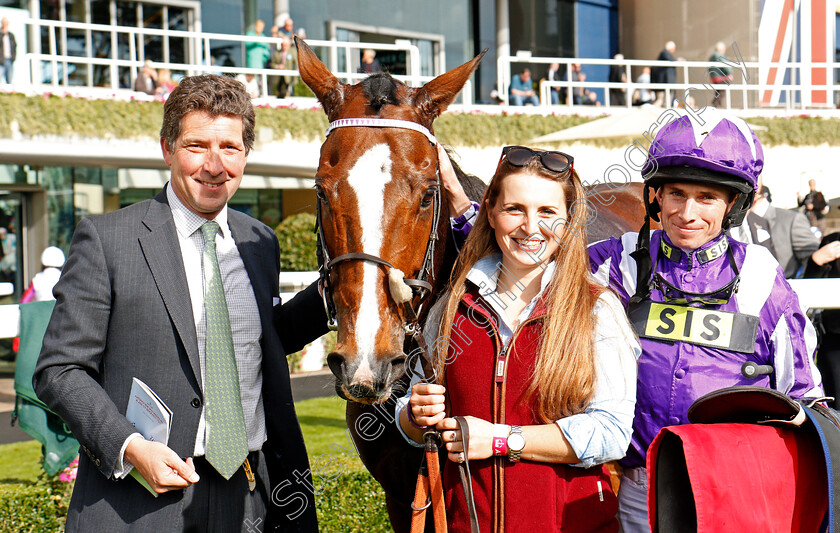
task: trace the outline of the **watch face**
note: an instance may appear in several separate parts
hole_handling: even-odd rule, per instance
[[[507,442],[508,448],[513,450],[520,451],[524,448],[525,443],[525,439],[522,435],[517,433],[512,433],[508,438]]]

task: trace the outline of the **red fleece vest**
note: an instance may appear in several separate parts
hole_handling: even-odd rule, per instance
[[[512,464],[506,456],[470,462],[480,528],[482,532],[567,533],[618,532],[616,496],[612,492],[608,471],[601,465],[587,469],[564,465],[523,460]],[[508,346],[507,354],[503,354],[496,327],[496,319],[489,306],[474,293],[468,292],[461,303],[452,329],[446,380],[450,416],[473,416],[497,423],[523,425],[543,424],[535,416],[535,398],[524,397],[535,363],[545,309],[539,305],[530,318],[519,327]],[[447,461],[443,471],[447,513],[450,532],[470,532],[466,503],[456,464]]]

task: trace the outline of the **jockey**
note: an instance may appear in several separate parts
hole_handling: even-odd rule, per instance
[[[621,463],[624,469],[619,496],[619,515],[623,532],[648,531],[645,457],[650,443],[663,427],[688,423],[687,412],[693,401],[708,392],[728,386],[751,385],[772,388],[796,398],[822,396],[821,381],[813,359],[817,336],[777,262],[765,247],[735,241],[725,234],[728,227],[740,225],[750,207],[763,166],[763,153],[759,140],[744,121],[707,107],[699,116],[691,116],[683,112],[657,133],[642,172],[645,182],[646,219],[641,231],[592,244],[589,249],[592,273],[598,281],[614,290],[627,309],[629,318],[641,340],[643,352],[638,362],[638,388],[632,443]],[[768,373],[742,371],[743,364],[767,365]],[[649,231],[650,218],[662,222],[662,230]]]

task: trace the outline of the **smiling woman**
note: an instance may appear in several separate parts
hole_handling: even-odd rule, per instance
[[[432,309],[426,326],[428,346],[435,346],[436,384],[421,383],[416,379],[400,417],[400,427],[407,437],[419,442],[423,426],[437,426],[450,455],[442,473],[451,530],[466,531],[469,505],[454,463],[471,462],[476,518],[482,531],[617,531],[616,501],[604,463],[622,457],[629,442],[635,402],[636,359],[641,351],[615,295],[597,285],[588,273],[585,231],[577,225],[588,219],[585,195],[569,154],[545,152],[522,147],[506,147],[484,197],[483,204],[453,272],[450,290]],[[536,493],[542,497],[540,506],[529,505]],[[455,417],[465,417],[466,428],[458,427]],[[574,506],[567,495],[575,494]]]

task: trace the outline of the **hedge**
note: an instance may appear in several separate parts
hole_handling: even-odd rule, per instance
[[[316,219],[315,215],[308,213],[299,213],[286,218],[274,229],[280,245],[281,255],[281,270],[288,271],[314,271],[318,269],[317,258],[315,253],[317,237],[314,231]]]
[[[51,95],[27,97],[21,94],[0,94],[0,137],[10,138],[15,130],[25,137],[52,135],[83,137],[158,140],[163,105],[158,102],[142,102],[111,100],[92,100]],[[490,114],[473,112],[444,114],[435,123],[436,134],[444,143],[455,146],[482,147],[527,143],[531,138],[587,122],[594,118],[574,115]],[[747,122],[768,127],[767,131],[757,132],[761,142],[767,146],[782,145],[803,146],[827,143],[834,146],[840,145],[840,118],[820,118],[802,115],[793,117],[749,118]],[[327,118],[320,108],[271,107],[263,106],[256,109],[256,127],[271,129],[273,139],[293,138],[300,141],[320,142],[327,125]],[[586,144],[609,147],[626,146],[631,139],[591,139],[578,142]]]
[[[343,474],[331,479],[314,478],[313,483],[318,492],[316,499],[320,533],[375,533],[392,531],[386,510],[384,493],[380,485],[366,472],[355,471]]]
[[[317,492],[316,499],[319,530],[323,533],[374,533],[391,531],[384,500],[384,494],[379,484],[366,472],[352,471],[329,479],[316,477],[313,481]],[[0,487],[0,532],[37,533],[63,531],[70,491],[70,485],[58,481],[57,477],[52,480],[43,479],[34,485],[7,485]]]
[[[13,484],[0,486],[0,532],[40,533],[45,532],[63,532],[66,513],[72,486],[59,481],[57,476],[49,479],[44,473],[35,484]]]

